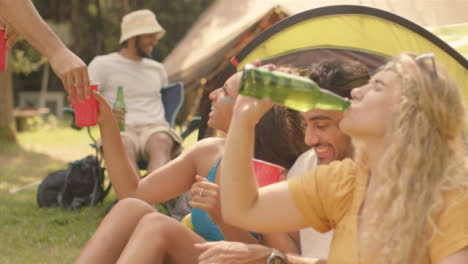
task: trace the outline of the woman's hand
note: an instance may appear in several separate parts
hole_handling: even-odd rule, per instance
[[[93,90],[93,94],[98,103],[98,118],[97,120],[98,124],[102,124],[109,121],[110,120],[114,119],[114,116],[112,108],[105,98],[98,92]]]
[[[252,97],[239,95],[234,108],[234,114],[238,113],[240,115],[244,115],[249,123],[253,125],[257,124],[263,115],[273,106],[273,102],[271,100],[267,99],[260,100]],[[261,65],[261,61],[255,61],[253,64],[257,67],[261,67],[267,69],[271,71],[276,70],[276,65],[272,64]]]
[[[220,204],[220,200],[219,187],[217,184],[210,182],[205,178],[204,178],[196,174],[196,182],[191,186],[190,192],[192,199],[189,203],[192,207],[198,208],[206,211],[208,215],[214,223],[218,225],[223,221],[222,218]]]
[[[270,99],[262,99],[260,100],[252,97],[239,95],[236,101],[233,112],[238,118],[242,118],[243,122],[245,122],[250,125],[255,126],[264,114],[270,109],[271,109],[274,104]]]

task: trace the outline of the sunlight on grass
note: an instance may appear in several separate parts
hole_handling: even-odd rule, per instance
[[[35,191],[29,190],[12,195],[2,192],[0,194],[0,216],[0,237],[2,237],[2,246],[0,247],[1,263],[72,263],[86,242],[91,236],[102,219],[105,207],[109,202],[102,203],[92,210],[88,216],[88,209],[86,208],[79,212],[71,212],[56,208],[46,209],[39,209],[36,204],[35,195]]]
[[[87,129],[75,130],[70,127],[64,127],[57,129],[51,129],[23,132],[18,134],[18,141],[23,148],[27,150],[43,153],[55,158],[68,162],[83,158],[88,155],[95,155],[95,150],[89,145],[93,143],[88,134]],[[192,133],[184,140],[183,145],[184,149],[187,149],[197,141],[198,129]],[[95,139],[99,139],[100,135],[98,127],[93,127],[91,130],[91,134]]]
[[[63,160],[33,151],[27,150],[20,146],[1,142],[0,157],[0,216],[0,235],[1,239],[0,254],[1,263],[72,263],[101,220],[105,211],[105,207],[116,198],[114,194],[110,195],[105,202],[92,209],[88,216],[88,208],[78,212],[71,212],[56,208],[48,209],[39,209],[36,202],[36,185],[11,193],[12,189],[26,185],[30,183],[38,182],[50,172],[67,166]],[[68,143],[62,147],[66,148],[73,144]],[[53,133],[49,132],[49,136],[53,137]]]
[[[67,162],[80,159],[90,154],[94,154],[94,150],[90,145],[92,142],[85,128],[79,131],[73,129],[68,127],[58,129],[40,130],[23,132],[18,134],[18,140],[22,147],[27,150],[43,153],[55,158],[60,159]],[[91,129],[92,134],[95,138],[99,138],[99,131],[97,127]]]

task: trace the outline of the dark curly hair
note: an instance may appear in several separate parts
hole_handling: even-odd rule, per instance
[[[311,65],[308,75],[309,78],[314,81],[322,88],[333,92],[341,96],[349,98],[351,97],[350,93],[353,88],[361,86],[367,83],[370,79],[370,75],[367,66],[358,61],[348,59],[336,58],[331,59],[326,59]]]
[[[292,166],[299,155],[310,148],[304,143],[304,130],[301,117],[298,112],[276,104],[272,109],[265,114],[258,123],[255,129],[255,138],[254,157],[263,160],[282,166],[287,169],[288,169]]]
[[[304,142],[304,126],[299,112],[287,108],[283,106],[275,105],[271,110],[264,115],[256,127],[255,149],[254,156],[259,159],[274,163],[282,166],[288,169],[292,166],[299,155],[310,148]],[[326,59],[312,65],[307,69],[298,69],[288,65],[282,65],[277,67],[277,71],[298,75],[307,76],[318,84],[320,87],[331,91],[342,96],[350,98],[350,93],[353,88],[366,84],[370,79],[368,68],[360,62],[347,59],[337,58]]]

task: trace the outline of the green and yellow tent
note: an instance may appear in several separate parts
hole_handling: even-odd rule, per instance
[[[225,69],[218,81],[218,88],[231,75],[242,68],[247,63],[257,60],[279,64],[289,64],[297,67],[306,66],[325,57],[340,56],[360,60],[373,70],[383,64],[390,58],[402,52],[425,53],[433,53],[437,61],[444,64],[450,74],[462,91],[466,98],[468,98],[468,62],[466,58],[452,47],[446,41],[453,41],[452,45],[457,45],[461,35],[464,40],[460,44],[463,51],[466,44],[466,24],[433,28],[432,32],[402,17],[384,10],[364,6],[350,5],[334,5],[308,10],[289,17],[281,21],[269,28],[244,47],[237,55],[232,58],[232,65]],[[199,137],[203,137],[205,128],[202,121]],[[444,36],[445,41],[435,35],[434,32]]]

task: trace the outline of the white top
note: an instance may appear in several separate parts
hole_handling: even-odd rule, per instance
[[[124,98],[126,109],[125,121],[127,125],[146,124],[165,120],[163,104],[161,98],[161,88],[168,84],[167,74],[162,64],[156,61],[150,59],[144,58],[140,61],[134,61],[126,58],[117,52],[105,55],[97,56],[90,62],[88,69],[90,77],[90,82],[99,82],[99,91],[108,101],[112,106],[115,101],[119,85],[123,87]]]
[[[326,233],[320,233],[311,228],[300,229],[300,236],[301,248],[302,256],[309,257],[313,257],[327,259],[330,247],[333,234],[333,230]],[[299,175],[312,170],[317,166],[317,157],[315,151],[312,149],[301,154],[288,172],[287,178],[294,176]]]
[[[287,178],[294,176],[299,175],[314,169],[317,165],[318,160],[315,152],[314,149],[309,149],[311,150],[306,151],[299,156],[296,160],[293,165],[289,170],[287,176]]]

